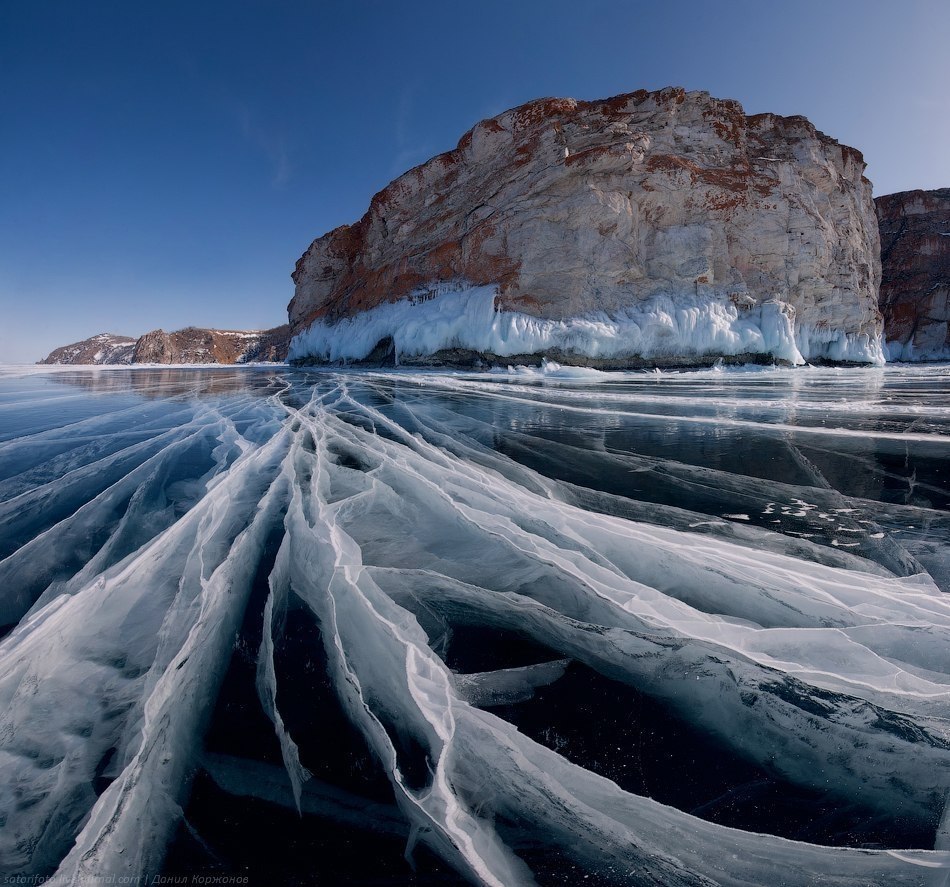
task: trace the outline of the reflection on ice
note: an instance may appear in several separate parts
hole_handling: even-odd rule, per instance
[[[943,818],[950,784],[950,648],[947,376],[937,369],[588,374],[550,367],[485,375],[257,370],[0,373],[0,625],[0,864],[5,874],[57,875],[63,884],[167,871],[254,871],[281,879],[411,878],[403,851],[428,883],[545,884],[593,877],[601,884],[945,884],[950,870]],[[326,839],[336,828],[368,851],[363,859]],[[231,832],[216,825],[227,807]]]

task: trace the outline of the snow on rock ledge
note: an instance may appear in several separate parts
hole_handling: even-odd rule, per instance
[[[454,149],[404,174],[375,196],[361,221],[335,229],[314,242],[297,264],[289,313],[295,340],[292,359],[330,360],[372,356],[389,336],[404,357],[460,347],[502,355],[564,348],[577,357],[669,360],[697,355],[768,354],[792,362],[819,357],[870,362],[882,360],[877,292],[880,276],[878,227],[861,154],[820,133],[804,117],[746,116],[739,103],[671,87],[654,93],[642,91],[592,103],[550,98],[533,102],[476,125]],[[436,303],[416,311],[428,296]]]

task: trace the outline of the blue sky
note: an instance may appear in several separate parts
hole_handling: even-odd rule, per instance
[[[863,150],[876,193],[950,186],[950,5],[945,0],[756,2],[517,2],[372,2],[201,0],[1,0],[0,5],[0,362],[31,362],[58,346],[104,330],[135,335],[157,327],[265,328],[285,321],[293,264],[314,237],[362,215],[372,194],[407,168],[449,148],[476,121],[538,96],[592,98],[677,84],[741,101],[749,113],[804,114],[829,135]]]

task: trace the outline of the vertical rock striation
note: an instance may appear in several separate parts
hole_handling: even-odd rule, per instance
[[[882,254],[882,278],[880,299],[890,360],[925,360],[950,359],[950,188],[929,191],[915,190],[878,197],[875,202],[879,222]]]
[[[768,354],[794,362],[818,358],[875,362],[882,360],[877,295],[880,271],[877,221],[861,154],[820,133],[804,118],[761,114],[747,117],[739,103],[670,87],[657,92],[641,91],[601,101],[540,99],[475,125],[453,149],[402,175],[374,197],[363,219],[317,238],[297,263],[289,318],[295,335],[290,358],[316,360],[361,359],[389,348],[404,363],[464,350],[492,356],[556,353],[559,358],[593,358],[619,365],[644,360],[672,362],[725,355]]]

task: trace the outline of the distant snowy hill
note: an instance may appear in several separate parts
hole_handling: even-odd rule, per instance
[[[135,338],[107,333],[102,333],[82,341],[63,346],[54,350],[39,364],[131,364],[137,340]]]
[[[252,362],[282,362],[286,359],[289,343],[289,327],[285,325],[262,331],[241,331],[188,328],[170,333],[160,330],[149,332],[137,339],[109,334],[102,334],[56,349],[39,364],[95,364],[100,365],[145,364],[236,364]]]

